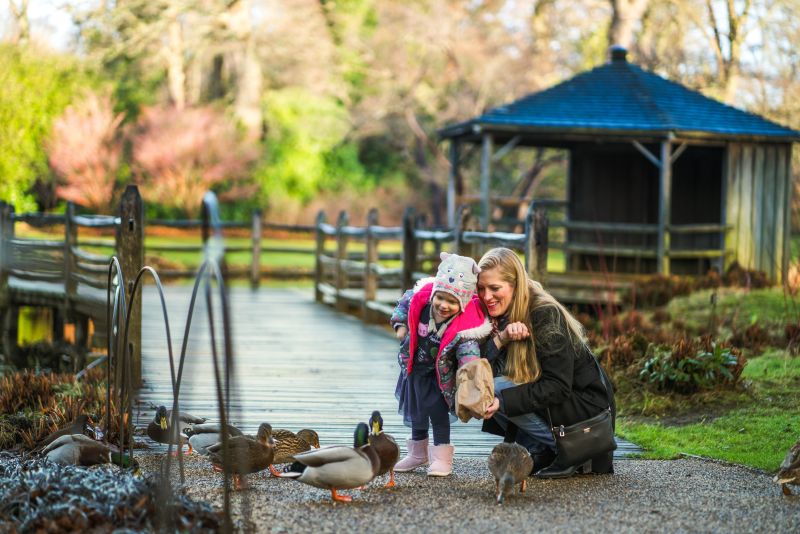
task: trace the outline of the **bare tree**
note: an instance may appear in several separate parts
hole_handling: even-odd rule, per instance
[[[690,2],[686,4],[686,12],[691,19],[704,35],[713,52],[717,68],[717,84],[721,98],[728,103],[733,103],[739,81],[741,70],[741,55],[742,47],[746,34],[746,27],[752,5],[750,0],[742,0],[739,12],[734,0],[725,0],[724,17],[720,18],[716,13],[713,0],[703,0],[702,6]]]
[[[19,0],[19,5],[13,0],[8,0],[9,8],[15,22],[15,34],[12,40],[16,44],[28,42],[30,38],[30,25],[27,12],[28,8],[28,0]]]
[[[636,26],[640,21],[647,7],[649,0],[610,0],[612,8],[612,16],[608,32],[609,46],[614,45],[620,45],[629,50],[633,44],[633,39]]]

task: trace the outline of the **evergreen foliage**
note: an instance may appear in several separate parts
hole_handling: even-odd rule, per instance
[[[78,61],[71,57],[44,53],[38,49],[0,44],[0,149],[0,199],[13,204],[18,212],[37,211],[37,204],[31,190],[37,180],[49,181],[50,177],[45,146],[54,121],[82,90],[96,83],[94,77],[83,69]]]

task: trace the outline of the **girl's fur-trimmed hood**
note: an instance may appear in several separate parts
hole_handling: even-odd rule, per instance
[[[467,339],[482,340],[490,335],[493,327],[489,319],[488,315],[482,307],[482,303],[477,295],[473,295],[470,304],[476,307],[476,310],[480,311],[483,316],[483,322],[478,326],[458,331],[457,336],[461,339]],[[435,278],[431,277],[427,277],[418,280],[413,287],[413,293],[418,293],[424,288],[433,284]],[[463,315],[466,311],[459,313]]]

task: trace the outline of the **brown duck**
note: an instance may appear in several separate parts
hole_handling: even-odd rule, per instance
[[[399,458],[400,451],[395,439],[390,435],[383,432],[383,420],[379,411],[374,411],[371,416],[369,424],[371,431],[369,438],[369,443],[376,452],[380,460],[380,468],[377,474],[379,476],[387,473],[391,474],[389,480],[384,487],[395,487],[394,472],[394,467]]]
[[[93,437],[94,432],[92,429],[93,421],[87,414],[81,414],[67,426],[61,428],[48,435],[39,442],[38,447],[44,447],[60,437],[68,435],[85,434],[90,431]]]
[[[272,434],[275,441],[275,452],[273,464],[279,464],[290,463],[294,461],[293,455],[307,451],[313,448],[319,448],[319,436],[314,430],[308,429],[303,429],[297,432],[297,434],[285,429],[275,429]],[[269,469],[272,475],[280,477],[280,473],[270,464]]]
[[[274,440],[272,436],[272,427],[266,423],[262,423],[259,428],[255,439],[247,436],[234,436],[227,440],[232,460],[232,471],[236,489],[242,489],[247,487],[246,475],[266,469],[272,464],[274,456]],[[224,464],[222,442],[208,447],[209,457],[216,471],[222,471]]]
[[[492,451],[488,459],[489,470],[495,478],[496,488],[496,499],[498,504],[502,504],[505,498],[514,493],[515,484],[520,484],[520,492],[524,492],[526,487],[526,479],[530,474],[533,467],[533,461],[528,451],[523,447],[515,443],[499,443]]]
[[[778,472],[774,478],[774,481],[780,484],[783,494],[789,496],[793,494],[788,484],[800,486],[800,440],[798,440],[787,453],[782,463]]]

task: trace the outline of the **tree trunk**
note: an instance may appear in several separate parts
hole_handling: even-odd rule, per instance
[[[261,102],[263,78],[261,66],[257,54],[257,45],[251,22],[251,0],[239,0],[234,2],[229,6],[226,14],[225,21],[232,34],[236,36],[239,41],[235,55],[236,81],[234,104],[235,113],[244,126],[250,138],[259,138],[262,132],[262,123]]]
[[[8,0],[10,10],[16,25],[16,32],[13,40],[14,44],[18,44],[27,43],[30,38],[30,26],[27,13],[28,5],[28,0],[21,0],[18,7],[14,0]]]
[[[175,19],[169,22],[168,33],[168,43],[164,51],[166,56],[168,76],[168,84],[171,100],[177,109],[183,109],[186,103],[184,61],[183,53],[184,51],[182,29],[179,21]]]
[[[649,0],[610,0],[613,12],[608,34],[609,42],[609,46],[615,45],[620,45],[629,50],[633,43],[633,36],[636,23],[640,20],[647,6]]]

